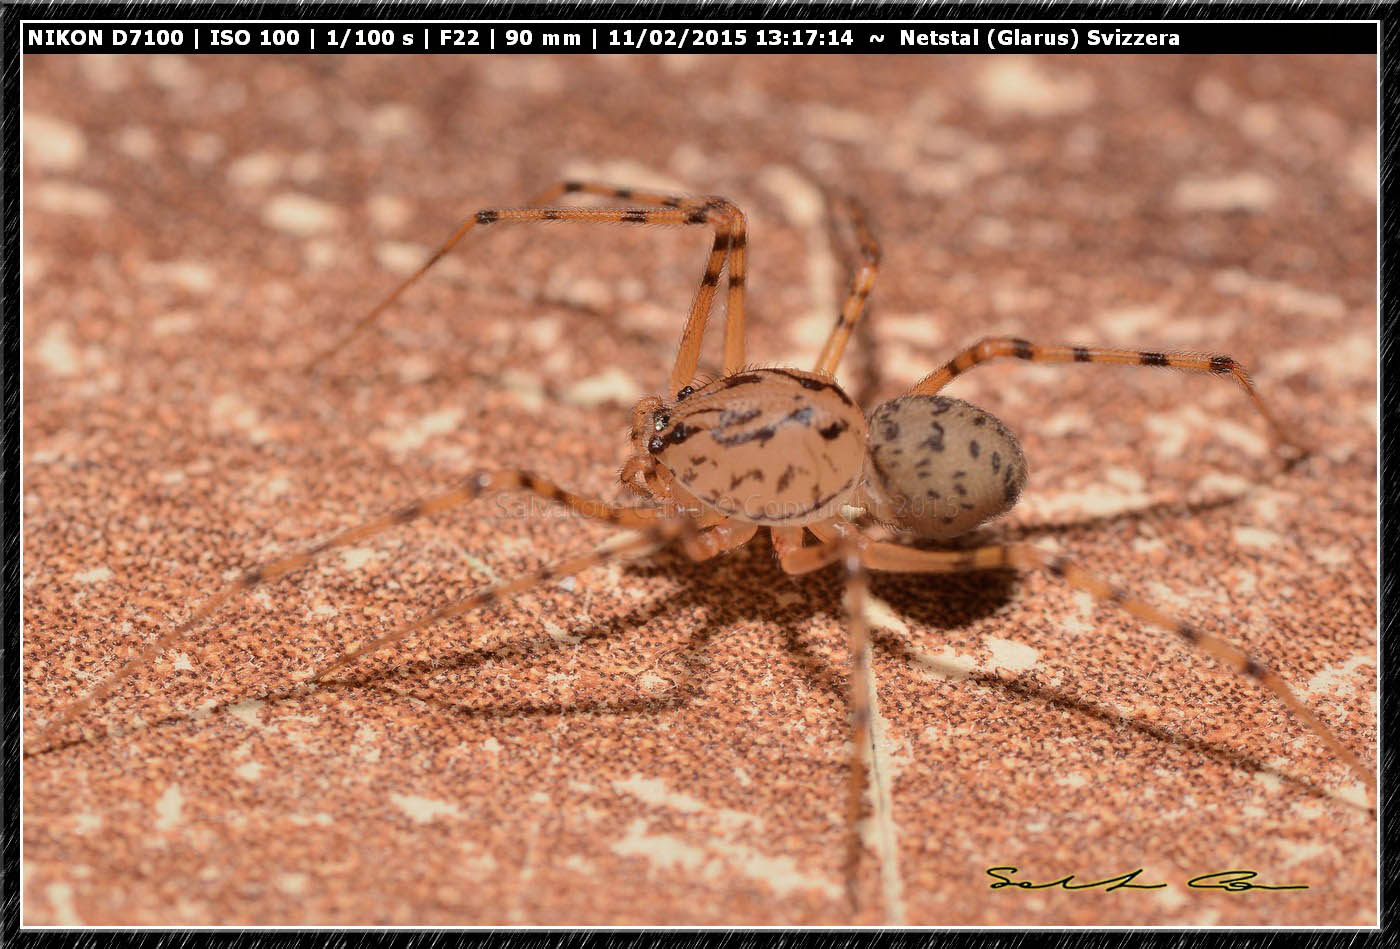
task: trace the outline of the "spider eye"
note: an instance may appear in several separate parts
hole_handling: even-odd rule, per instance
[[[665,446],[665,439],[658,435],[650,439],[648,446],[650,452],[657,453],[661,451]]]
[[[657,432],[661,432],[669,422],[669,415],[663,413],[656,416],[654,424],[654,430]]]
[[[682,401],[694,393],[694,387],[687,385],[677,392],[676,401]]]

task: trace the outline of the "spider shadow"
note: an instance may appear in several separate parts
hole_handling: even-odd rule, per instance
[[[677,708],[701,693],[694,670],[704,649],[720,629],[730,629],[746,621],[779,622],[790,658],[809,684],[829,692],[839,703],[847,701],[847,675],[811,649],[801,630],[820,614],[843,619],[842,576],[836,565],[799,577],[782,572],[769,542],[757,539],[725,557],[745,575],[749,584],[765,589],[795,589],[799,597],[774,609],[770,597],[734,597],[731,587],[713,582],[713,564],[693,562],[671,551],[655,559],[630,562],[624,569],[635,579],[664,576],[677,582],[681,592],[571,634],[577,645],[605,641],[645,626],[659,616],[684,612],[687,607],[706,606],[708,621],[693,628],[681,645],[659,651],[658,656],[675,656],[688,670],[676,687],[659,694],[592,701],[564,700],[471,706],[395,686],[394,682],[420,683],[444,672],[473,670],[488,662],[538,659],[538,646],[555,641],[549,635],[509,639],[492,646],[459,652],[450,661],[422,660],[395,666],[390,678],[381,672],[320,682],[318,688],[377,691],[399,701],[409,698],[455,716],[498,720],[589,712],[652,715]],[[871,573],[870,591],[893,607],[897,614],[927,629],[950,631],[964,628],[996,612],[1012,600],[1021,574],[1011,569],[958,574]],[[1251,755],[1177,734],[1154,725],[1125,719],[1118,712],[1062,691],[986,673],[965,676],[974,683],[1133,730],[1153,740],[1174,744],[1246,770],[1268,773],[1314,794],[1335,798],[1326,788],[1270,767]],[[1154,517],[1195,515],[1237,503],[1242,497],[1221,497],[1193,503],[1162,502],[1139,509],[1066,523],[1029,525],[1008,530],[1006,540],[1044,533],[1077,533],[1108,524]],[[871,646],[915,669],[928,664],[903,635],[872,628]],[[142,726],[142,730],[201,719],[249,700],[244,696],[188,713],[176,713]],[[301,685],[263,694],[258,700],[271,703],[308,694],[307,687]],[[24,754],[27,759],[97,740],[83,737]]]
[[[464,705],[396,686],[394,682],[420,683],[444,672],[468,670],[511,657],[536,658],[539,645],[555,642],[551,636],[545,635],[509,639],[491,647],[468,649],[445,662],[424,660],[399,664],[388,674],[373,671],[360,676],[329,679],[311,687],[302,682],[254,696],[243,695],[185,712],[177,711],[135,727],[65,740],[37,750],[25,750],[24,759],[37,758],[111,738],[124,737],[204,719],[254,699],[270,705],[307,696],[316,689],[337,690],[365,690],[383,693],[395,700],[412,699],[444,711],[472,717],[499,718],[558,715],[574,711],[611,711],[617,713],[652,713],[674,707],[680,700],[674,693],[596,702],[525,703],[490,707]],[[619,631],[633,630],[694,600],[689,584],[682,594],[664,601],[647,604],[597,626],[570,634],[581,643],[608,640]],[[680,647],[662,651],[666,654],[678,653],[688,661],[713,636],[713,629],[707,624],[696,629]]]
[[[443,673],[472,671],[487,663],[515,660],[527,665],[540,659],[539,646],[559,646],[552,636],[546,635],[513,638],[490,647],[476,648],[457,653],[447,660],[420,660],[395,666],[391,674],[369,673],[363,676],[332,679],[320,683],[320,688],[363,689],[382,692],[400,699],[408,697],[455,716],[496,720],[555,716],[583,712],[606,712],[616,714],[654,714],[681,706],[695,693],[693,677],[687,676],[682,686],[657,694],[598,700],[559,700],[539,702],[512,702],[505,704],[468,704],[394,686],[395,682],[419,683]],[[643,627],[653,620],[699,604],[700,585],[686,583],[679,594],[640,607],[583,630],[570,630],[572,645],[580,647],[605,642]],[[677,656],[686,667],[694,664],[706,644],[714,637],[716,623],[705,623],[694,628],[681,644],[660,650],[656,658]]]

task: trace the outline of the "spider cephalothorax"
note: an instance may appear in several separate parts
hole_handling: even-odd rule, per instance
[[[645,454],[660,469],[671,499],[684,503],[695,501],[718,514],[765,526],[792,526],[827,518],[853,495],[860,479],[866,439],[865,419],[856,405],[830,377],[789,369],[750,369],[714,380],[669,406],[660,406],[652,413]]]

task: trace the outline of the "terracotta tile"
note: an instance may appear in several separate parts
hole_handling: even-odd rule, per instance
[[[176,61],[39,56],[25,62],[25,737],[32,754],[55,712],[242,572],[493,465],[524,465],[577,490],[615,495],[631,399],[664,385],[708,241],[693,231],[553,226],[477,235],[315,377],[297,371],[473,210],[516,203],[565,174],[643,186],[659,179],[731,197],[750,215],[750,355],[756,363],[808,366],[833,318],[844,276],[827,247],[815,181],[858,192],[886,249],[867,337],[854,343],[840,378],[871,407],[981,336],[1230,353],[1254,371],[1265,399],[1321,449],[1305,464],[1278,474],[1262,423],[1228,381],[1143,369],[987,365],[951,387],[1020,431],[1032,474],[1022,504],[997,531],[1048,545],[1241,645],[1276,669],[1364,760],[1375,760],[1375,63],[1371,57],[800,58],[201,58]],[[846,664],[838,572],[785,577],[765,537],[713,564],[670,557],[592,571],[442,626],[355,667],[342,683],[307,692],[298,678],[344,649],[487,583],[603,542],[610,530],[529,509],[511,495],[389,532],[241,597],[83,719],[87,740],[24,761],[25,922],[36,924],[778,924],[851,922],[842,898]],[[1043,575],[877,576],[875,668],[888,813],[868,827],[860,923],[1322,925],[1375,923],[1375,829],[1346,770],[1269,695],[1158,632]],[[1114,876],[1138,868],[1164,891],[992,891],[986,869],[1005,864],[1036,880]],[[1236,893],[1188,890],[1191,876],[1239,866],[1306,890]]]

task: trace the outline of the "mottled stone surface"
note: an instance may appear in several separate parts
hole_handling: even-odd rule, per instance
[[[700,231],[550,225],[472,234],[445,264],[314,377],[297,371],[477,208],[517,203],[564,175],[726,194],[750,215],[750,359],[809,368],[838,308],[844,266],[828,245],[820,185],[858,193],[885,247],[868,335],[853,342],[840,377],[866,407],[893,396],[977,337],[1229,353],[1253,370],[1266,400],[1320,449],[1280,474],[1261,420],[1230,381],[1158,369],[994,363],[956,380],[947,393],[983,405],[1019,432],[1031,472],[1021,503],[994,532],[1054,547],[1208,630],[1233,638],[1277,670],[1364,760],[1375,753],[1375,64],[1372,57],[1013,57],[127,58],[36,56],[25,61],[24,328],[24,921],[33,924],[375,924],[842,923],[846,701],[839,571],[785,577],[765,536],[713,564],[668,557],[599,569],[436,628],[308,695],[297,678],[347,648],[491,581],[603,542],[612,532],[508,495],[388,532],[239,598],[83,720],[88,740],[44,753],[43,723],[234,576],[492,465],[524,465],[577,490],[615,496],[632,401],[663,386],[709,241]],[[859,883],[864,924],[1374,924],[1376,828],[1355,779],[1265,691],[1047,574],[956,577],[880,576],[873,582],[880,786]],[[1110,877],[1141,867],[1155,891],[990,890],[986,868],[1013,865],[1031,880]],[[1192,875],[1241,866],[1309,889],[1240,893],[1187,889]]]

